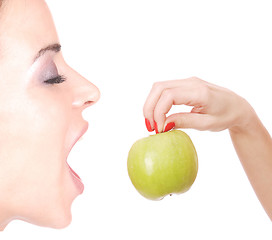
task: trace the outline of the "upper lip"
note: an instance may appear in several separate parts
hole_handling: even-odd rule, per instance
[[[81,129],[77,134],[74,139],[74,140],[71,145],[69,149],[69,153],[71,150],[80,138],[86,133],[88,129],[88,124],[89,126],[88,122],[85,122],[85,123]]]

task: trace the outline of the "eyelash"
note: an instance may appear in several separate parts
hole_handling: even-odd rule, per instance
[[[64,82],[65,80],[66,82],[66,77],[63,75],[59,75],[55,77],[47,80],[45,81],[44,82],[44,83],[49,84],[59,84]]]

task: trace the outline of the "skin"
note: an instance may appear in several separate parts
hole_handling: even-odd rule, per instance
[[[82,118],[82,111],[99,100],[99,89],[67,65],[62,56],[60,49],[58,36],[49,10],[44,0],[8,0],[3,3],[0,11],[0,159],[0,229],[3,230],[9,222],[15,219],[20,219],[37,225],[56,228],[66,227],[71,222],[71,205],[73,201],[83,190],[78,180],[72,174],[66,162],[69,153],[72,147],[78,139],[88,128],[88,123]],[[52,84],[52,79],[60,75],[65,75],[65,81]],[[47,82],[51,78],[51,84]]]
[[[222,131],[228,129],[234,146],[245,171],[252,186],[263,207],[272,222],[272,140],[270,135],[263,125],[252,107],[247,101],[230,90],[212,84],[195,77],[186,79],[161,82],[154,83],[143,109],[144,116],[150,123],[151,130],[155,129],[154,120],[157,124],[157,132],[163,132],[168,123],[175,123],[175,128],[191,128],[199,130]],[[190,113],[176,113],[169,116],[166,116],[173,105],[181,105],[183,104],[193,107]]]

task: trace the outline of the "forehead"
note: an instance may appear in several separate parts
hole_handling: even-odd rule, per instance
[[[13,48],[20,47],[20,49],[30,50],[30,49],[36,52],[42,47],[50,43],[57,41],[57,35],[52,17],[50,12],[44,0],[6,0],[3,5],[1,9],[0,24],[0,39],[1,49],[9,49]]]

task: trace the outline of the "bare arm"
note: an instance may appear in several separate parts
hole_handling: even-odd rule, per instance
[[[232,141],[235,148],[238,156],[241,162],[251,184],[257,196],[263,207],[272,221],[272,141],[271,137],[257,116],[253,116],[251,123],[247,128],[238,127],[234,129],[229,130]]]
[[[271,220],[272,220],[272,141],[270,136],[253,109],[247,101],[230,90],[209,83],[195,77],[187,79],[159,82],[154,84],[144,106],[143,112],[146,119],[146,124],[149,131],[156,129],[156,132],[161,132],[169,130],[169,126],[177,128],[193,128],[199,130],[221,131],[227,129],[229,130],[236,151],[251,184],[254,189],[256,194]],[[167,114],[173,105],[181,105],[183,104],[193,107],[190,113],[177,113],[167,116]]]

